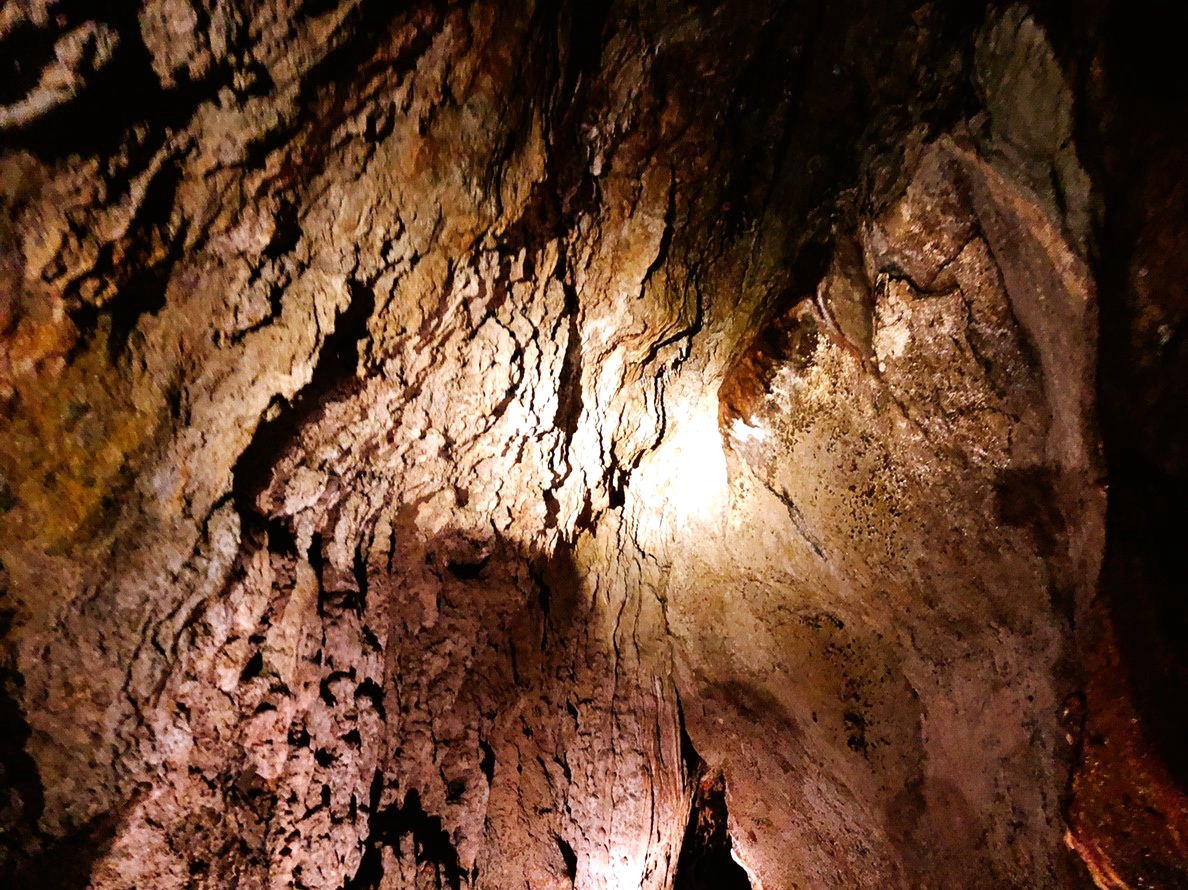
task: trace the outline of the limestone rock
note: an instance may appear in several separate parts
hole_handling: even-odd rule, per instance
[[[1122,131],[1083,142],[1076,115],[1119,101],[1109,84],[1085,85],[1040,10],[1021,5],[970,14],[927,3],[612,3],[145,0],[127,7],[13,0],[0,6],[0,44],[13,75],[0,100],[0,883],[103,887],[461,888],[930,887],[1070,887],[1101,874],[1184,875],[1184,851],[1154,817],[1142,830],[1162,843],[1156,865],[1133,864],[1100,780],[1149,762],[1160,815],[1184,800],[1154,754],[1110,761],[1069,729],[1081,701],[1084,725],[1130,740],[1118,714],[1150,713],[1107,682],[1116,623],[1099,585],[1109,514],[1099,416],[1098,312],[1116,311],[1093,223]],[[1128,269],[1127,349],[1172,348],[1180,310],[1141,273],[1171,254],[1179,213],[1170,201],[1143,231]],[[1165,364],[1125,364],[1147,378]]]

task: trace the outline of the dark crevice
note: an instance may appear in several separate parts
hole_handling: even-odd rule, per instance
[[[462,581],[471,581],[480,578],[489,560],[489,555],[472,559],[449,559],[446,564],[447,571],[456,579]]]
[[[353,598],[351,602],[357,614],[362,616],[366,609],[366,605],[369,588],[366,559],[362,547],[356,547],[352,563],[352,574],[358,589],[357,597]]]
[[[1183,169],[1188,153],[1188,125],[1182,112],[1188,91],[1179,56],[1188,19],[1188,7],[1159,5],[1150,0],[1106,5],[1097,63],[1106,92],[1081,110],[1078,135],[1079,154],[1092,172],[1104,206],[1095,259],[1099,299],[1098,408],[1109,479],[1106,543],[1100,587],[1114,624],[1124,672],[1146,731],[1181,788],[1188,787],[1188,709],[1168,704],[1188,699],[1188,599],[1185,594],[1188,476],[1188,404],[1183,381],[1188,370],[1188,347],[1183,338],[1185,264],[1179,249],[1184,213]],[[1150,318],[1166,319],[1167,331],[1159,340],[1143,329]],[[1065,26],[1054,29],[1072,45],[1079,37],[1071,22],[1082,14],[1079,7]],[[1139,267],[1147,279],[1135,278]]]
[[[603,45],[603,32],[611,4],[608,0],[589,0],[568,5],[569,16],[569,39],[567,43],[567,54],[560,92],[563,101],[572,104],[577,99],[582,76],[599,69]]]
[[[337,698],[329,686],[334,675],[320,679],[319,686],[319,696],[329,707],[333,708],[337,703]]]
[[[369,700],[381,720],[387,719],[384,705],[382,688],[373,679],[365,678],[356,688],[354,695],[356,699],[365,698]]]
[[[576,291],[567,280],[564,263],[560,261],[557,275],[565,291],[564,317],[567,321],[566,347],[559,376],[557,407],[553,425],[562,432],[567,449],[575,434],[583,411],[581,341],[579,319],[579,305]]]
[[[686,830],[679,855],[673,884],[674,890],[750,890],[751,886],[746,873],[731,857],[732,842],[729,833],[725,778],[720,772],[711,772],[697,751],[687,730],[682,703],[678,694],[677,707],[681,755],[685,776],[693,789],[693,798]]]
[[[577,873],[577,859],[576,854],[571,845],[563,838],[555,834],[555,840],[562,857],[565,867],[565,874],[572,884],[576,883]]]
[[[480,770],[490,786],[493,782],[496,764],[496,757],[493,749],[486,741],[480,740],[479,744],[480,750],[482,756],[479,764]]]
[[[384,878],[382,847],[396,847],[401,838],[411,835],[414,842],[414,852],[416,863],[434,866],[437,887],[460,890],[464,883],[470,885],[469,876],[459,863],[457,853],[450,835],[444,828],[440,817],[427,815],[422,806],[416,789],[408,792],[401,807],[391,806],[380,809],[378,788],[382,790],[382,780],[378,775],[372,789],[372,805],[366,849],[356,874],[345,882],[343,890],[376,890]]]
[[[261,652],[256,652],[249,660],[241,672],[240,679],[240,683],[246,683],[259,676],[263,669],[263,657]]]
[[[254,501],[270,483],[272,470],[297,432],[306,425],[323,406],[342,392],[354,380],[359,358],[359,344],[367,335],[367,325],[374,308],[375,296],[371,288],[357,281],[350,281],[350,302],[337,318],[334,331],[325,338],[309,383],[271,418],[260,423],[252,440],[234,465],[232,491],[240,515],[250,520],[258,514]],[[320,548],[311,547],[311,560],[315,550],[320,552]]]
[[[264,260],[274,262],[289,254],[297,247],[303,232],[297,206],[291,196],[282,197],[274,219],[274,230],[261,255]]]
[[[1111,452],[1111,480],[1107,516],[1108,536],[1100,586],[1107,593],[1129,684],[1152,741],[1157,745],[1168,769],[1183,786],[1188,786],[1188,714],[1183,707],[1169,706],[1169,702],[1184,702],[1188,693],[1188,660],[1183,643],[1188,637],[1188,599],[1184,595],[1184,579],[1188,574],[1188,556],[1183,545],[1188,529],[1183,506],[1188,498],[1188,480],[1146,466],[1118,448]]]
[[[41,78],[44,66],[54,60],[54,46],[57,35],[47,28],[38,28],[26,21],[20,26],[11,29],[0,42],[0,104],[13,104],[20,100],[37,86]]]
[[[675,874],[673,890],[752,890],[748,875],[731,856],[732,843],[729,833],[725,780],[721,773],[703,776],[697,783],[690,815]]]
[[[18,695],[23,683],[19,671],[6,666],[0,669],[0,791],[5,795],[6,803],[0,824],[0,881],[14,870],[23,852],[19,849],[8,850],[8,842],[34,829],[44,809],[44,795],[39,773],[35,762],[25,749],[30,730],[14,694]],[[12,612],[4,612],[4,625],[10,624]]]
[[[119,41],[109,62],[98,70],[84,75],[78,91],[72,97],[17,129],[0,132],[0,144],[28,150],[47,160],[58,160],[75,153],[86,156],[118,153],[131,128],[138,123],[149,125],[155,144],[160,144],[169,130],[180,128],[202,101],[214,96],[220,84],[230,79],[230,69],[225,63],[200,81],[182,80],[170,90],[162,87],[152,67],[152,58],[142,39],[138,19],[139,5],[100,0],[92,3],[66,3],[55,13],[65,16],[64,27],[53,33],[47,29],[34,43],[22,38],[11,64],[20,65],[25,79],[39,78],[43,65],[52,62],[53,49],[46,52],[47,43],[87,20],[107,24],[119,34]],[[5,50],[16,41],[5,41]]]
[[[181,172],[178,164],[167,162],[153,175],[137,208],[128,234],[118,242],[110,240],[101,246],[93,264],[87,273],[67,284],[67,292],[72,298],[70,314],[79,330],[106,336],[107,355],[113,362],[124,355],[142,317],[155,315],[165,306],[167,287],[183,257],[186,232],[185,222],[175,225],[171,219]],[[105,186],[112,195],[127,195],[133,178],[141,172],[139,164],[149,159],[128,157],[126,165],[108,177]],[[80,295],[85,286],[101,284],[101,295],[92,302]],[[90,343],[90,337],[83,337],[74,348],[73,357]],[[104,316],[109,324],[102,326],[98,323]]]
[[[111,325],[108,344],[109,355],[114,358],[123,353],[142,316],[156,315],[165,305],[167,286],[182,256],[184,239],[181,232],[167,232],[169,216],[172,210],[180,172],[176,166],[168,165],[152,179],[138,213],[145,234],[135,239],[134,243],[152,243],[154,239],[149,227],[159,227],[159,237],[168,243],[166,255],[161,261],[139,269],[119,288],[119,292],[110,305]],[[97,270],[98,275],[118,276],[120,270],[110,267],[105,270]]]
[[[284,520],[273,518],[266,523],[267,547],[270,552],[278,555],[292,557],[297,557],[297,544],[295,536],[290,526]]]

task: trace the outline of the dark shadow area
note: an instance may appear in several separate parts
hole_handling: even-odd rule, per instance
[[[25,888],[42,887],[66,890],[88,887],[92,864],[109,849],[117,821],[114,816],[97,818],[63,838],[46,837],[37,825],[44,809],[44,793],[37,765],[25,749],[30,730],[17,698],[23,685],[22,677],[7,654],[0,654],[0,887]],[[8,634],[13,618],[12,610],[3,607],[7,591],[3,568],[0,564],[0,646]]]
[[[1180,787],[1188,787],[1188,710],[1178,704],[1188,700],[1188,548],[1188,259],[1183,246],[1188,234],[1188,183],[1183,172],[1188,159],[1188,79],[1182,70],[1180,45],[1188,27],[1188,9],[1141,1],[1129,4],[1105,3],[1100,58],[1105,62],[1100,99],[1083,109],[1083,139],[1104,206],[1097,257],[1101,327],[1099,374],[1100,417],[1109,475],[1107,542],[1101,585],[1114,623],[1128,681],[1146,729]]]
[[[745,871],[731,857],[732,842],[729,834],[725,779],[721,774],[703,775],[698,781],[688,823],[675,874],[674,890],[751,890],[751,885]]]
[[[372,785],[371,815],[369,823],[370,834],[367,847],[356,874],[344,884],[344,890],[373,890],[380,887],[384,876],[382,850],[384,846],[396,846],[404,836],[411,835],[416,849],[416,859],[419,864],[429,863],[435,868],[438,886],[457,890],[470,882],[458,862],[457,851],[439,816],[429,816],[423,809],[418,792],[414,789],[408,792],[400,806],[392,806],[380,809],[379,802],[383,786],[382,776],[377,772]]]
[[[678,697],[678,716],[680,723],[680,747],[684,773],[694,785],[694,795],[674,877],[674,890],[752,890],[745,871],[731,857],[732,842],[729,833],[725,778],[721,773],[708,773],[706,764],[696,750],[686,728],[683,708]]]
[[[163,89],[154,71],[151,56],[141,37],[137,5],[106,0],[85,3],[74,0],[57,5],[54,22],[46,28],[23,27],[0,43],[0,58],[13,79],[0,88],[0,102],[18,102],[25,92],[34,89],[44,70],[56,64],[56,41],[75,28],[92,21],[111,28],[119,37],[109,62],[93,72],[84,63],[77,92],[24,125],[0,132],[0,146],[27,150],[47,160],[63,159],[72,154],[99,155],[117,151],[135,125],[144,124],[152,129],[154,147],[163,139],[167,128],[181,125],[203,99],[213,96],[226,70],[218,70],[204,82],[182,82],[170,90]]]
[[[1111,469],[1111,486],[1107,522],[1109,536],[1100,585],[1107,596],[1130,686],[1144,724],[1173,776],[1182,787],[1188,787],[1188,710],[1182,704],[1188,701],[1188,595],[1185,590],[1185,579],[1188,575],[1188,523],[1184,498],[1188,496],[1188,480],[1152,472],[1142,475],[1131,465],[1114,463]]]
[[[257,496],[268,487],[273,467],[311,418],[353,384],[361,344],[367,333],[367,322],[374,307],[375,296],[372,289],[353,279],[349,284],[351,300],[345,309],[338,314],[333,331],[326,337],[309,382],[290,402],[278,403],[275,415],[261,422],[249,444],[240,455],[234,466],[232,492],[237,507],[245,522],[258,526],[261,521],[254,503]]]

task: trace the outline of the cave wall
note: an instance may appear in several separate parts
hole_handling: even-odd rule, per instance
[[[1124,685],[1129,626],[1098,583],[1109,523],[1126,507],[1106,498],[1115,400],[1098,395],[1098,317],[1146,318],[1117,299],[1130,280],[1103,263],[1100,244],[1127,223],[1110,191],[1126,161],[1106,150],[1134,120],[1085,122],[1085,112],[1128,108],[1091,36],[1109,18],[1098,9],[1075,29],[1053,8],[760,2],[739,10],[711,3],[425,3],[157,0],[132,12],[48,0],[0,6],[0,40],[12,75],[0,98],[0,411],[0,535],[5,677],[1,876],[97,887],[669,887],[687,880],[703,834],[758,887],[947,886],[1135,886],[1157,867],[1169,887],[1183,872],[1183,797],[1135,724],[1167,690]],[[1140,853],[1114,842],[1131,822],[1117,787],[1157,789]],[[1178,226],[1173,198],[1135,250],[1163,258]],[[1103,355],[1136,355],[1103,330]]]

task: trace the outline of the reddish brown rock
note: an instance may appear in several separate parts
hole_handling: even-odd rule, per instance
[[[1115,383],[1150,382],[1138,422],[1172,400],[1180,302],[1161,282],[1175,279],[1174,139],[1145,172],[1146,215],[1119,200],[1119,93],[1087,35],[1023,4],[983,14],[909,3],[589,4],[148,0],[127,10],[51,0],[0,5],[0,49],[10,76],[0,99],[0,881],[22,886],[401,888],[989,887],[1174,886],[1184,869],[1174,738],[1153,707],[1170,687],[1125,685],[1145,638],[1160,665],[1177,665],[1170,637],[1151,630],[1168,602],[1166,564],[1148,561],[1135,532],[1154,520],[1102,484],[1122,463]],[[1121,275],[1099,260],[1117,233],[1093,214],[1125,206],[1138,231]],[[1125,565],[1152,571],[1136,619],[1116,606]],[[1177,480],[1177,451],[1150,434],[1138,450]],[[1094,139],[1077,127],[1083,109],[1113,109]],[[1098,307],[1126,336],[1105,335],[1099,366]],[[1129,819],[1113,788],[1151,808]],[[1128,362],[1157,340],[1160,360]]]

